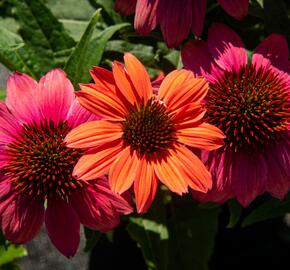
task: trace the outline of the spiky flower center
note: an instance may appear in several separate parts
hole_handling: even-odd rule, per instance
[[[12,143],[8,145],[7,153],[11,158],[10,162],[4,166],[4,173],[13,179],[15,188],[19,192],[24,192],[32,196],[39,196],[45,199],[51,195],[57,194],[65,199],[71,190],[83,185],[83,182],[75,180],[72,176],[73,168],[81,154],[80,151],[68,148],[63,143],[64,138],[71,128],[66,122],[62,122],[56,125],[51,121],[44,121],[39,124],[27,124],[23,126],[22,134]]]
[[[123,123],[123,138],[128,145],[130,145],[133,150],[137,150],[142,157],[145,154],[150,156],[154,153],[164,150],[168,149],[175,137],[175,130],[173,122],[171,118],[165,105],[160,101],[155,98],[151,98],[146,104],[143,101],[139,106],[135,105],[128,114],[125,121]]]
[[[232,148],[235,152],[241,150],[247,151],[251,150],[255,150],[267,144],[280,140],[287,130],[290,115],[289,110],[289,88],[284,80],[276,73],[269,69],[259,68],[258,70],[255,66],[251,65],[240,68],[239,72],[231,71],[226,72],[216,83],[210,84],[210,89],[207,98],[206,109],[207,107],[207,117],[210,122],[220,128],[226,135],[226,146]]]

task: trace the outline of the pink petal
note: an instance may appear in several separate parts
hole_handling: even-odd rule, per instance
[[[139,34],[146,35],[148,34],[156,27],[157,23],[157,9],[159,2],[159,0],[141,0],[137,1],[135,19],[134,23],[134,27]]]
[[[4,103],[0,103],[0,144],[5,145],[6,145],[13,141],[20,136],[17,134],[22,131],[22,127],[19,122],[17,118],[9,112],[8,111],[6,106]]]
[[[27,75],[19,72],[15,72],[9,76],[7,84],[7,91],[6,104],[9,109],[11,113],[24,122],[38,121],[40,116],[39,108],[37,100],[39,91],[37,82],[33,79]]]
[[[62,120],[65,120],[68,112],[74,100],[74,90],[72,84],[66,76],[65,72],[59,69],[54,69],[41,78],[39,82],[39,92],[40,90],[39,102],[42,112],[45,118],[50,119],[57,123]]]
[[[8,178],[8,179],[4,176],[1,175],[0,190],[0,220],[1,222],[1,217],[3,212],[4,212],[7,207],[15,198],[15,194],[13,188],[11,184],[11,179]]]
[[[262,155],[256,153],[255,155],[249,154],[241,153],[234,157],[233,161],[232,174],[232,185],[233,191],[236,196],[238,201],[246,208],[257,196],[261,194],[265,191],[268,169],[266,162]]]
[[[27,242],[31,240],[35,237],[39,230],[43,222],[44,216],[44,208],[43,201],[32,198],[22,194],[19,194],[7,207],[4,211],[2,215],[2,228],[6,239],[12,242],[17,244],[21,244]]]
[[[55,196],[49,199],[47,208],[45,214],[45,222],[48,234],[52,242],[59,251],[64,255],[68,257],[74,256],[78,248],[80,239],[80,221],[77,214],[74,210],[70,205],[60,198]]]
[[[218,0],[219,3],[227,13],[238,20],[242,20],[247,14],[248,12],[249,0]]]
[[[220,23],[217,23],[212,25],[209,29],[208,34],[208,44],[210,52],[215,60],[215,61],[222,69],[231,71],[232,70],[239,71],[240,67],[247,65],[247,56],[245,48],[243,43],[239,36],[230,28],[225,25]]]
[[[127,214],[131,213],[133,209],[123,197],[117,194],[113,193],[110,189],[108,185],[108,180],[104,177],[89,182],[91,183],[82,190],[78,190],[74,192],[71,196],[70,200],[73,207],[77,213],[79,217],[82,224],[89,228],[106,232],[112,229],[118,225],[120,221],[119,214]]]
[[[80,105],[79,101],[76,99],[75,99],[70,108],[67,115],[67,120],[69,125],[73,128],[85,122],[97,120],[98,120],[101,118],[93,114]]]
[[[206,11],[206,0],[195,0],[193,1],[192,2],[193,7],[192,16],[192,31],[195,35],[199,37],[201,35],[203,28],[204,24],[204,20]]]
[[[163,34],[164,40],[168,47],[175,47],[179,46],[182,41],[188,36],[191,27],[192,21],[192,0],[178,0],[180,1],[172,0],[159,0],[158,13],[158,20],[160,23],[161,30]]]
[[[116,0],[115,5],[115,10],[121,14],[121,15],[126,16],[133,14],[135,10],[137,0]]]
[[[275,66],[276,68],[287,71],[289,54],[288,44],[286,38],[279,34],[274,34],[276,33],[272,34],[260,43],[254,51],[254,53],[252,59],[252,63],[256,65],[259,67],[261,62],[265,58],[270,60],[271,64]]]

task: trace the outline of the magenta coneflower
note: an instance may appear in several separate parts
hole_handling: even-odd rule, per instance
[[[143,35],[149,34],[159,23],[165,41],[168,47],[177,47],[187,36],[191,30],[196,36],[200,36],[202,32],[204,23],[204,19],[206,11],[206,0],[116,0],[115,9],[125,16],[136,13],[135,18],[134,26],[137,32]],[[249,0],[218,0],[219,3],[228,14],[239,20],[243,19],[247,14],[248,10]]]
[[[51,240],[60,252],[69,257],[74,255],[79,245],[79,232],[81,223],[90,228],[102,231],[107,231],[119,224],[119,215],[133,211],[125,199],[110,191],[106,178],[99,178],[88,182],[76,180],[72,175],[73,168],[79,158],[82,154],[82,150],[77,150],[66,147],[63,139],[71,129],[84,122],[96,119],[96,117],[81,107],[75,98],[73,86],[63,71],[57,69],[49,72],[38,83],[27,75],[16,72],[9,77],[7,85],[7,96],[6,103],[0,104],[0,162],[1,168],[0,175],[0,220],[6,239],[18,244],[31,240],[38,232],[44,220]],[[46,201],[48,207],[44,207]]]
[[[218,126],[226,135],[226,143],[223,148],[209,153],[203,151],[203,157],[211,171],[215,187],[207,195],[193,194],[202,200],[210,200],[221,202],[232,196],[236,196],[240,203],[246,207],[256,196],[266,191],[281,199],[289,191],[290,175],[290,147],[289,126],[290,114],[289,97],[290,83],[288,53],[288,47],[286,39],[281,35],[273,34],[263,41],[254,51],[251,62],[248,62],[245,48],[239,36],[229,28],[221,24],[215,24],[209,28],[208,42],[200,41],[187,43],[182,50],[182,57],[185,67],[196,73],[205,75],[210,83],[210,89],[206,98],[207,119],[211,123]]]

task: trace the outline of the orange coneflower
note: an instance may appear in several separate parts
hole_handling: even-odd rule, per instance
[[[86,153],[82,156],[75,167],[73,174],[77,179],[90,180],[109,172],[109,182],[113,191],[122,193],[130,188],[134,182],[137,209],[139,213],[146,211],[154,199],[158,183],[158,179],[172,191],[180,195],[188,191],[188,187],[206,193],[212,186],[211,176],[199,158],[190,151],[187,146],[210,150],[216,149],[223,145],[224,134],[216,127],[202,121],[205,111],[200,103],[207,93],[208,85],[205,79],[201,77],[195,77],[192,72],[184,70],[177,70],[170,73],[162,82],[157,95],[153,93],[149,77],[143,65],[130,52],[124,55],[125,66],[118,62],[113,63],[113,73],[96,66],[91,72],[95,84],[80,85],[82,90],[76,93],[78,97],[80,104],[93,113],[102,117],[102,120],[94,121],[81,125],[69,133],[65,139],[68,147],[87,149]]]

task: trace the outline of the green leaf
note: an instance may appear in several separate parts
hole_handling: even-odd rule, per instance
[[[130,235],[134,240],[138,242],[141,248],[147,265],[149,270],[157,269],[160,270],[162,269],[167,270],[167,263],[168,233],[167,227],[163,224],[159,222],[152,220],[144,218],[138,217],[130,217],[130,223],[127,228]]]
[[[92,17],[82,37],[78,43],[75,49],[70,56],[65,66],[65,69],[70,79],[75,83],[79,82],[86,83],[90,81],[91,79],[89,74],[89,70],[95,65],[99,65],[107,42],[112,36],[116,32],[121,29],[129,25],[130,24],[124,23],[115,25],[108,28],[98,33],[96,37],[92,38],[97,23],[100,17],[100,10],[97,10],[95,14]]]
[[[0,62],[4,65],[11,70],[16,70],[27,73],[35,78],[39,78],[42,72],[40,65],[41,60],[30,47],[26,45],[20,37],[15,34],[4,29],[0,29]]]
[[[98,231],[95,231],[88,228],[84,227],[84,229],[86,240],[86,244],[84,250],[85,252],[89,252],[90,251],[94,248],[98,241],[101,235],[102,234]]]
[[[75,42],[68,34],[61,23],[57,20],[48,8],[39,0],[23,0],[25,1],[12,0],[15,7],[15,11],[20,27],[20,33],[25,43],[35,50],[35,51],[42,59],[41,65],[44,71],[48,70],[56,66],[55,61],[54,53],[66,49],[73,48]]]
[[[284,215],[289,212],[290,212],[290,194],[288,194],[284,200],[280,201],[280,200],[275,198],[271,198],[270,200],[259,206],[255,209],[244,219],[242,223],[242,227],[245,227],[265,220],[279,217]]]
[[[229,222],[227,226],[227,228],[232,228],[237,225],[241,217],[242,211],[242,206],[234,199],[233,199],[228,202],[228,206],[230,214],[230,217]]]
[[[170,252],[169,256],[170,260],[168,270],[177,270],[175,269],[184,270],[190,269],[199,270],[207,270],[209,261],[214,247],[214,242],[218,227],[218,217],[220,209],[219,207],[211,208],[201,208],[196,204],[189,200],[182,203],[176,203],[168,225],[170,238]]]
[[[22,246],[9,245],[9,246],[6,250],[4,247],[0,247],[0,266],[13,261],[14,259],[28,255],[26,249]]]
[[[114,0],[94,0],[90,1],[93,2],[99,7],[103,8],[103,9],[113,21],[115,23],[121,23],[122,21],[121,17],[116,11],[115,13],[114,6]]]

